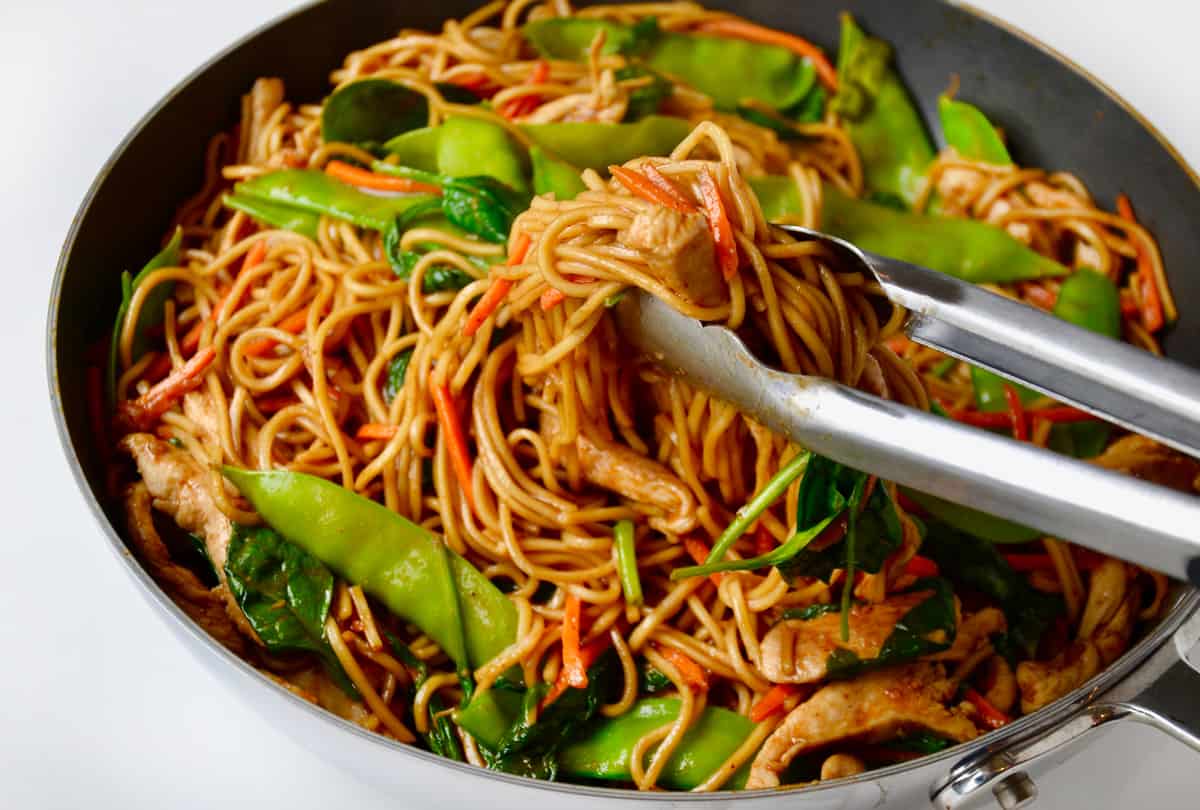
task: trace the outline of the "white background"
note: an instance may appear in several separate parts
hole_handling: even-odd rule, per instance
[[[228,43],[293,5],[289,0],[0,0],[0,290],[4,363],[0,364],[0,428],[5,456],[0,470],[0,759],[0,808],[182,808],[259,806],[389,808],[405,806],[403,797],[387,797],[344,774],[257,720],[196,665],[119,569],[71,480],[51,423],[44,372],[45,311],[54,263],[74,210],[97,170],[130,126],[188,71]],[[1081,63],[1148,115],[1191,163],[1200,167],[1200,99],[1195,4],[1160,0],[978,0],[976,4],[1028,31]],[[1060,771],[1057,783],[1044,787],[1038,808],[1196,807],[1200,757],[1148,731],[1120,730]]]

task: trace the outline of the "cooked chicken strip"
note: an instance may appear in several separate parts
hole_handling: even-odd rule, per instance
[[[656,205],[636,215],[628,228],[617,235],[617,242],[641,252],[647,262],[651,275],[670,290],[693,305],[712,306],[720,303],[726,288],[716,264],[714,246],[704,218],[699,213],[683,213],[661,205]]]
[[[948,680],[938,664],[916,663],[869,673],[850,681],[833,683],[817,691],[810,699],[796,707],[766,741],[753,761],[746,788],[753,789],[779,786],[781,774],[796,756],[827,747],[852,742],[877,743],[914,730],[926,730],[959,742],[972,739],[978,734],[974,724],[965,716],[941,705],[954,692],[954,684]]]
[[[181,528],[203,538],[207,555],[217,573],[229,616],[246,635],[257,640],[244,615],[228,591],[224,569],[232,533],[232,523],[218,505],[213,474],[186,452],[175,448],[150,434],[136,432],[121,439],[119,447],[133,457],[146,488],[153,499],[153,506],[172,517]]]
[[[650,526],[681,535],[696,528],[696,500],[686,485],[666,467],[654,460],[641,455],[621,444],[600,440],[593,440],[581,434],[576,443],[579,460],[585,477],[590,483],[618,494],[631,501],[656,507],[666,514],[661,517],[649,519]]]
[[[226,590],[222,585],[209,589],[193,572],[171,560],[169,552],[153,524],[150,492],[142,482],[130,487],[125,496],[125,507],[129,534],[135,553],[150,575],[189,617],[225,646],[235,653],[244,654],[245,640],[226,610]]]
[[[767,632],[762,643],[762,672],[770,680],[777,683],[813,683],[826,678],[828,656],[838,648],[849,649],[863,659],[877,657],[884,643],[899,621],[908,611],[928,598],[930,591],[918,591],[897,596],[880,603],[854,605],[849,614],[850,638],[844,642],[841,635],[841,614],[833,612],[808,620],[793,619],[778,623]],[[972,649],[964,643],[965,649],[959,657],[965,656]]]
[[[1095,675],[1101,667],[1100,654],[1092,642],[1076,642],[1067,649],[1049,661],[1022,661],[1016,667],[1016,679],[1021,695],[1021,711],[1027,714],[1043,707],[1074,690]]]
[[[1200,462],[1142,436],[1130,435],[1122,438],[1112,444],[1094,460],[1096,464],[1187,493],[1195,493],[1200,471]]]

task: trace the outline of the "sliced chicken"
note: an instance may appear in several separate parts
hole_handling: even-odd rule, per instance
[[[1017,665],[1016,678],[1021,695],[1021,711],[1027,714],[1043,707],[1074,690],[1095,675],[1101,669],[1101,658],[1095,645],[1090,642],[1077,642],[1049,661],[1023,661]]]
[[[697,213],[683,213],[661,205],[654,205],[635,216],[631,224],[617,236],[618,242],[641,253],[646,261],[651,275],[668,289],[693,305],[712,306],[719,304],[728,291],[716,264],[714,245],[703,216]]]
[[[221,586],[209,588],[190,570],[172,561],[168,550],[153,524],[151,495],[144,483],[138,483],[131,486],[126,493],[124,501],[129,535],[136,555],[151,576],[187,615],[221,643],[235,653],[244,654],[246,642],[226,609],[226,589]]]
[[[960,742],[972,739],[977,735],[976,727],[967,717],[942,705],[953,694],[955,686],[946,676],[940,665],[922,662],[868,673],[850,681],[833,683],[819,690],[808,700],[796,707],[766,741],[753,761],[746,788],[754,789],[779,786],[781,774],[795,757],[825,748],[852,743],[879,743],[909,732],[923,730]]]
[[[581,434],[576,444],[580,464],[586,481],[615,493],[633,502],[650,505],[663,513],[662,517],[651,517],[650,526],[676,534],[689,532],[696,527],[696,500],[686,485],[665,466],[618,443],[589,438]]]
[[[794,619],[780,622],[768,631],[762,642],[762,672],[770,680],[777,683],[813,683],[826,678],[829,655],[837,649],[847,649],[864,659],[877,657],[885,642],[903,616],[930,596],[930,591],[918,591],[897,596],[879,603],[857,605],[851,608],[849,619],[849,639],[844,641],[841,634],[841,614],[833,612],[808,620]],[[951,648],[933,657],[951,660],[963,659],[977,647],[980,638],[1004,628],[1004,616],[998,611],[981,611],[974,621],[963,622]]]
[[[930,660],[960,661],[968,658],[988,644],[993,634],[1005,632],[1007,628],[1006,617],[1002,611],[993,607],[986,607],[964,619],[958,625],[954,642],[948,650],[928,656]]]
[[[155,508],[171,516],[180,527],[203,538],[207,555],[217,573],[229,616],[250,638],[257,638],[227,588],[224,569],[232,533],[232,522],[220,509],[215,487],[219,485],[213,474],[190,455],[149,434],[135,433],[121,439],[119,446],[134,459]]]
[[[1197,482],[1200,477],[1200,462],[1142,436],[1129,434],[1110,445],[1094,462],[1103,467],[1121,472],[1187,493],[1195,493]]]

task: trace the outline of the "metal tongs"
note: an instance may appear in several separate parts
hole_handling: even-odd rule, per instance
[[[820,454],[921,491],[1030,526],[1044,532],[1200,584],[1200,499],[980,429],[888,401],[824,378],[780,372],[760,362],[730,329],[689,319],[646,293],[626,296],[616,311],[625,338],[662,366],[747,413],[762,424]],[[1035,309],[938,272],[863,251],[844,240],[797,226],[778,226],[801,241],[819,241],[840,261],[876,278],[891,301],[910,311],[904,330],[912,340],[987,369],[1193,456],[1200,457],[1200,373],[1075,326]]]

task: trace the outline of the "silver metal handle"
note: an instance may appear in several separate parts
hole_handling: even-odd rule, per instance
[[[1036,528],[1042,531],[1200,584],[1200,500],[1038,448],[863,393],[826,379],[782,373],[759,362],[732,331],[684,317],[650,295],[631,295],[617,308],[624,335],[666,367],[685,374],[691,382],[734,405],[773,431],[786,435],[814,451],[890,480]]]
[[[819,241],[844,259],[871,269],[890,300],[910,310],[906,331],[913,340],[988,369],[1141,434],[1147,435],[1190,455],[1200,457],[1200,372],[1074,325],[1042,311],[942,273],[865,251],[842,239],[795,226],[777,226],[799,239]]]
[[[1077,708],[1050,730],[1021,738],[999,750],[990,749],[957,763],[946,780],[932,791],[932,805],[940,810],[958,810],[992,804],[985,800],[989,792],[1003,810],[1015,810],[1029,805],[1038,793],[1029,770],[1059,764],[1075,754],[1096,731],[1120,722],[1135,722],[1156,728],[1200,752],[1200,703],[1194,698],[1200,688],[1200,661],[1192,661],[1200,651],[1200,612],[1195,613],[1142,665],[1097,702]]]

